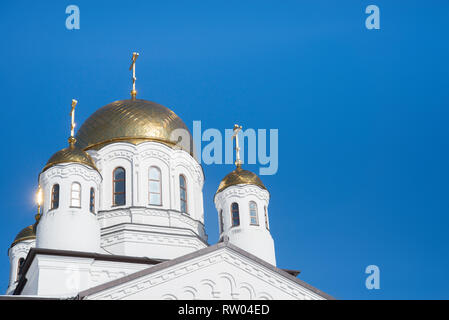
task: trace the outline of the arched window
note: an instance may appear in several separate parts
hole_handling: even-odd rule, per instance
[[[162,205],[162,201],[161,194],[162,191],[161,186],[161,172],[159,168],[153,166],[149,168],[149,204],[152,205]]]
[[[17,278],[18,280],[20,275],[22,271],[22,270],[25,260],[23,257],[21,258],[20,258],[18,262],[17,273]]]
[[[54,186],[53,184],[51,195],[51,209],[57,209],[59,206],[59,193],[60,189],[59,184],[55,184]]]
[[[186,180],[184,175],[180,175],[179,177],[180,189],[180,196],[181,212],[186,213],[187,213],[188,208],[187,207],[187,189]]]
[[[259,225],[258,219],[257,206],[256,202],[252,201],[249,202],[250,220],[250,224],[253,225]]]
[[[224,228],[223,221],[223,210],[221,209],[219,213],[219,228],[220,234],[223,233]]]
[[[238,203],[232,203],[231,207],[232,219],[232,226],[239,226],[240,224],[239,211],[239,207]]]
[[[90,194],[89,209],[91,213],[95,214],[95,189],[92,187],[90,190]]]
[[[268,216],[267,212],[267,208],[268,207],[264,206],[264,210],[265,222],[266,229],[269,230]]]
[[[117,167],[113,172],[113,205],[116,206],[125,205],[126,197],[126,186],[125,171],[126,170],[121,167]]]
[[[72,183],[71,192],[71,207],[77,207],[77,208],[81,207],[81,186],[78,182],[74,182]]]

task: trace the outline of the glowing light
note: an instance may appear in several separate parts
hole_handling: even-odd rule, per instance
[[[41,187],[39,185],[38,190],[36,193],[36,202],[39,207],[42,205],[43,200],[43,196]]]

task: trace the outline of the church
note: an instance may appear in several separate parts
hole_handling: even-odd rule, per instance
[[[307,300],[326,300],[334,298],[298,278],[299,271],[276,268],[275,244],[270,231],[269,190],[255,173],[244,169],[239,157],[238,134],[241,127],[234,126],[236,156],[235,169],[222,179],[213,199],[218,215],[219,241],[209,245],[204,223],[203,195],[204,171],[194,152],[193,140],[185,123],[171,110],[157,103],[137,98],[135,70],[138,53],[133,53],[131,66],[133,83],[131,99],[115,101],[97,110],[80,127],[75,134],[75,108],[78,101],[72,100],[72,125],[67,147],[54,153],[38,175],[39,186],[37,196],[38,211],[34,223],[19,232],[8,250],[10,264],[9,285],[4,298],[106,300],[186,299]],[[183,132],[188,134],[179,140],[173,139]]]

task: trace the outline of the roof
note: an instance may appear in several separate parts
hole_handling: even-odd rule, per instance
[[[273,265],[226,241],[211,246],[180,257],[157,264],[145,269],[129,275],[125,276],[83,291],[78,294],[77,299],[83,299],[88,296],[113,288],[117,286],[142,277],[168,268],[175,265],[188,261],[197,257],[211,253],[225,247],[230,249],[260,264],[274,272],[304,287],[322,297],[329,300],[334,300],[335,298],[297,278],[288,272]]]
[[[59,151],[54,154],[48,161],[42,171],[43,172],[49,168],[57,164],[66,163],[79,163],[85,165],[94,169],[98,171],[92,158],[86,152],[79,148],[72,145]]]
[[[26,240],[31,240],[36,238],[36,235],[34,225],[31,225],[23,229],[18,233],[13,242],[11,246],[11,247],[18,243],[18,242]]]
[[[267,190],[260,178],[254,173],[250,171],[242,169],[239,165],[237,168],[224,177],[220,183],[216,194],[222,191],[231,186],[236,185],[244,184],[245,185],[255,185],[261,188]]]
[[[127,142],[136,144],[147,141],[154,141],[159,142],[173,148],[178,147],[194,155],[193,140],[188,128],[182,120],[171,110],[157,103],[140,99],[127,99],[113,102],[99,109],[90,116],[82,125],[79,129],[76,136],[76,145],[84,150],[91,149],[98,149],[108,144],[116,142]],[[184,139],[178,142],[179,137]],[[181,128],[184,132],[179,132]],[[187,134],[186,138],[183,134]]]

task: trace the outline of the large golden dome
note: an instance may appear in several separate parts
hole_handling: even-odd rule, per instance
[[[231,186],[236,185],[242,184],[249,185],[255,185],[261,188],[266,190],[266,188],[259,177],[254,173],[247,170],[243,170],[239,165],[236,169],[224,177],[220,183],[216,194],[222,191]]]
[[[173,141],[171,137],[172,133],[177,129],[185,129],[188,134],[188,141],[180,141],[180,148],[188,152],[193,156],[193,140],[187,127],[181,119],[171,110],[157,103],[139,99],[133,100],[122,100],[113,102],[99,109],[88,118],[79,129],[76,137],[77,141],[76,145],[85,150],[90,149],[99,149],[105,145],[110,143],[123,141],[136,144],[147,141],[157,141],[174,148],[177,141]]]
[[[15,238],[12,244],[12,246],[13,246],[19,242],[21,241],[35,239],[36,237],[35,229],[33,225],[30,225],[19,232]]]
[[[43,172],[54,165],[62,163],[79,163],[90,167],[96,170],[97,169],[93,160],[87,153],[78,147],[70,145],[70,146],[59,151],[54,154],[48,161],[42,171]]]

